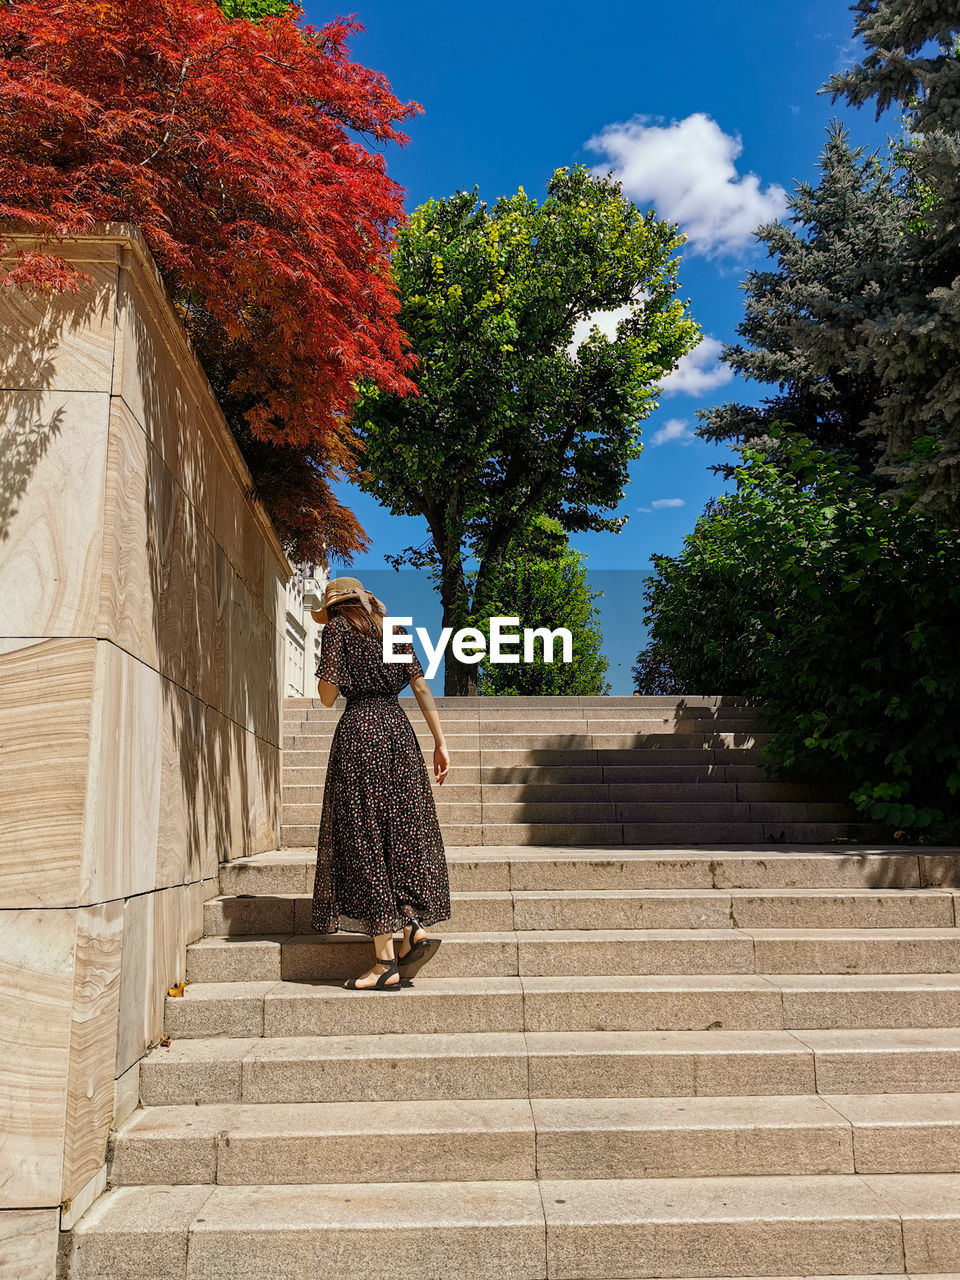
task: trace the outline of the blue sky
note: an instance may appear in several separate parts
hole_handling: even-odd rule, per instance
[[[420,101],[425,111],[408,125],[409,145],[387,150],[389,170],[407,191],[407,207],[475,185],[488,202],[521,186],[538,196],[555,168],[580,162],[614,169],[640,207],[652,206],[689,233],[680,268],[680,291],[707,338],[672,380],[643,428],[644,453],[631,467],[631,481],[618,514],[630,516],[621,534],[573,534],[604,597],[599,603],[615,693],[631,692],[629,669],[644,640],[639,593],[653,553],[677,553],[707,500],[724,488],[709,466],[732,455],[691,436],[695,410],[731,399],[757,400],[763,391],[733,378],[717,361],[720,343],[733,341],[743,302],[739,284],[746,267],[763,262],[749,233],[760,222],[778,216],[795,180],[814,177],[828,119],[835,113],[849,124],[854,143],[881,146],[891,125],[816,93],[828,74],[855,60],[851,11],[839,0],[769,0],[763,5],[720,5],[694,0],[676,6],[600,0],[588,8],[562,0],[529,0],[523,5],[417,0],[356,0],[356,15],[367,30],[353,41],[353,56],[386,74],[399,97]],[[374,500],[345,485],[339,489],[374,541],[370,552],[353,560],[350,569],[361,575],[384,569],[383,555],[425,539],[420,521],[389,516]],[[319,26],[336,12],[309,0],[306,18]],[[439,614],[419,606],[415,620],[435,630]],[[388,575],[376,577],[395,613]]]

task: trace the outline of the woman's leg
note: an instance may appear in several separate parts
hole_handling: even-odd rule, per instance
[[[376,962],[369,970],[356,979],[356,987],[361,988],[373,986],[389,965],[395,959],[394,946],[394,939],[392,934],[374,936],[374,943]],[[399,977],[395,975],[388,980],[386,985],[398,985]]]
[[[404,927],[401,941],[397,955],[397,959],[403,959],[410,950],[413,944],[420,941],[426,937],[426,931],[420,926],[418,921],[415,930],[413,925],[408,925]]]

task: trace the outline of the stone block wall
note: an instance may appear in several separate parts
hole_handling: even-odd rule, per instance
[[[76,294],[47,298],[0,290],[0,1044],[0,1278],[50,1280],[60,1228],[71,1225],[104,1185],[107,1132],[138,1101],[138,1059],[161,1036],[164,991],[183,977],[185,946],[201,934],[203,901],[217,891],[218,862],[279,844],[280,758],[288,562],[267,514],[247,496],[251,479],[138,232],[113,225],[60,249],[93,279]]]

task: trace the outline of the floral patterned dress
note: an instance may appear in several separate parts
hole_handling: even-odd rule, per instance
[[[410,645],[412,663],[384,663],[380,639],[359,633],[342,615],[334,615],[324,627],[316,678],[337,685],[346,703],[335,729],[328,759],[319,834],[312,914],[313,930],[330,934],[342,929],[383,936],[401,929],[414,915],[425,926],[450,918],[450,894],[445,854],[429,777],[415,732],[397,697],[401,689],[423,671]]]

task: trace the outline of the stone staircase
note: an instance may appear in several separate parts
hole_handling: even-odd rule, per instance
[[[788,821],[749,815],[751,805],[819,803],[735,794],[758,779],[716,774],[756,766],[723,762],[757,741],[683,747],[709,759],[693,765],[671,746],[621,744],[634,733],[582,733],[592,744],[556,745],[535,719],[513,732],[494,713],[463,769],[480,797],[444,801],[474,808],[445,814],[454,918],[433,930],[445,939],[432,965],[398,995],[346,993],[337,982],[369,961],[368,939],[312,935],[308,924],[315,840],[222,865],[219,896],[205,904],[205,936],[189,948],[186,994],[167,1000],[168,1045],[155,1047],[141,1065],[141,1104],[112,1139],[111,1185],[64,1242],[63,1273],[77,1280],[285,1280],[334,1275],[384,1280],[635,1280],[650,1278],[960,1275],[960,852],[799,842],[625,843],[627,829],[678,825],[702,835],[729,824],[727,817],[625,819],[617,805],[735,806],[747,812],[732,825]],[[577,798],[492,799],[483,792],[498,787],[601,786],[615,814],[582,823],[617,839],[563,841],[563,817],[524,814],[527,804],[577,805]],[[289,780],[287,835],[309,824],[298,789],[317,782]],[[682,786],[685,799],[623,799],[623,789]],[[641,752],[672,757],[660,765],[606,757]],[[715,784],[736,789],[730,800],[689,796]],[[547,771],[555,776],[501,780],[501,770]],[[543,752],[591,754],[550,768]],[[556,770],[593,771],[593,778],[555,779]],[[455,846],[450,835],[465,828],[480,839]]]
[[[842,789],[769,780],[761,769],[759,747],[770,739],[756,708],[732,697],[520,697],[516,698],[437,698],[453,768],[436,797],[446,845],[599,845],[864,840],[877,834],[844,800]],[[327,709],[316,700],[292,698],[286,700],[284,732],[282,846],[303,847],[316,844],[327,755],[342,705]],[[433,741],[413,699],[404,699],[429,765]]]

